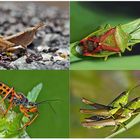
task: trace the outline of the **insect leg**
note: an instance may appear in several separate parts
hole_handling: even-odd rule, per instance
[[[102,44],[100,48],[103,50],[106,50],[112,52],[120,52],[120,48],[116,47],[112,47],[108,45]]]
[[[21,97],[16,94],[16,92],[13,93],[16,98],[20,99]]]
[[[2,99],[0,102],[1,103],[5,100],[8,95],[12,92],[14,88],[13,87],[9,90],[8,94],[7,92],[6,94]]]
[[[20,105],[20,110],[26,117],[30,118],[30,115],[28,113],[27,115],[28,109],[26,108],[22,105]]]
[[[6,116],[6,115],[11,108],[12,108],[13,104],[12,101],[9,106],[5,112],[4,111],[4,116]]]
[[[4,113],[4,117],[6,115],[9,110],[13,107],[13,102],[14,96],[13,94],[10,100],[10,104],[8,108]]]
[[[82,122],[82,125],[85,127],[94,127],[101,126],[99,127],[111,126],[115,126],[116,124],[115,120],[113,119],[104,119],[106,120],[92,121],[86,122],[88,121]]]
[[[25,129],[23,128],[27,127],[33,123],[38,116],[40,114],[36,114],[33,119],[26,123],[21,129]]]
[[[113,28],[111,29],[105,33],[103,34],[105,35],[100,36],[100,42],[102,42],[109,36],[115,33],[116,30],[117,29]]]
[[[110,110],[104,109],[80,109],[80,113],[89,114],[96,115],[103,116],[107,117],[105,116],[109,117],[107,116],[112,116],[109,111]]]
[[[119,122],[119,119],[115,119],[114,117],[115,124],[116,122],[115,128],[111,131],[115,132],[118,131],[119,128],[122,127],[127,130],[126,126],[124,125],[127,125],[123,122]],[[123,119],[123,118],[122,117],[122,119]]]
[[[108,58],[108,56],[105,56],[104,60],[105,62]]]
[[[120,122],[119,125],[122,126],[126,131],[127,129],[126,127],[125,124]]]
[[[89,41],[90,41],[94,42],[99,43],[100,41],[98,37],[92,38],[90,37],[86,39]]]
[[[140,112],[140,108],[139,108],[135,110],[134,110],[132,114],[133,115],[139,114]]]
[[[117,54],[121,57],[122,56],[120,52]]]
[[[119,131],[118,130],[120,127],[120,125],[116,125],[112,131],[113,132]]]
[[[92,106],[97,109],[106,109],[104,108],[108,109],[109,107],[105,105],[99,104],[91,101],[85,98],[82,98],[82,102],[88,105]]]
[[[130,46],[126,47],[127,50],[130,51],[132,50],[132,46]]]

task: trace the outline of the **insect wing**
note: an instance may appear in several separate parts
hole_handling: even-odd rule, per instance
[[[115,39],[118,47],[120,48],[121,52],[124,52],[127,47],[128,40],[129,38],[128,34],[124,32],[121,26],[121,25],[117,26],[116,25]]]

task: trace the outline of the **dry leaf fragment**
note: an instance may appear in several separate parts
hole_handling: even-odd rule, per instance
[[[65,59],[67,58],[67,54],[62,53],[58,54],[61,55],[59,56]]]
[[[10,42],[15,44],[16,46],[19,45],[20,45],[26,48],[29,44],[31,44],[34,38],[34,36],[36,32],[38,29],[39,28],[43,26],[44,26],[44,22],[43,24],[42,22],[38,24],[33,27],[27,28],[25,31],[17,33],[17,34],[10,36],[4,38],[5,40],[10,41]]]

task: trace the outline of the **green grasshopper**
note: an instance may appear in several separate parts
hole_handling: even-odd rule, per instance
[[[131,91],[136,88],[140,86],[140,85],[137,85],[133,87],[128,90],[123,92],[118,96],[109,104],[107,106],[105,105],[100,104],[92,102],[87,99],[83,98],[82,101],[82,102],[91,106],[95,108],[93,109],[80,109],[80,112],[86,114],[91,114],[96,116],[94,118],[97,120],[103,117],[106,118],[113,117],[114,119],[114,116],[113,116],[119,109],[124,107],[128,102],[128,97]],[[90,118],[87,119],[90,121]],[[92,119],[93,121],[93,116]]]
[[[140,97],[134,99],[133,100],[126,104],[124,108],[120,108],[114,115],[114,119],[115,118],[114,120],[112,117],[104,119],[105,118],[100,118],[100,120],[97,120],[97,121],[93,119],[92,121],[92,117],[90,117],[90,121],[87,121],[87,120],[83,122],[82,123],[83,126],[86,127],[101,128],[107,126],[122,126],[126,128],[124,122],[125,122],[131,118],[133,114],[134,115],[135,115],[139,113],[140,113]]]
[[[132,46],[137,43],[140,43],[140,19],[138,19],[136,20],[131,22],[127,24],[122,25],[118,25],[114,27],[108,24],[108,25],[102,27],[98,30],[92,33],[83,39],[72,44],[71,47],[71,53],[76,56],[79,57],[83,57],[87,56],[94,57],[104,57],[106,61],[109,55],[119,54],[120,57],[122,52],[123,53],[126,49],[130,51],[132,50]]]

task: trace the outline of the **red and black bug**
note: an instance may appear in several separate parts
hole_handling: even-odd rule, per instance
[[[26,127],[32,124],[34,120],[38,117],[39,114],[38,109],[38,105],[44,102],[51,101],[55,101],[58,99],[54,100],[45,100],[37,103],[33,102],[30,102],[26,96],[22,93],[19,93],[15,92],[14,88],[13,87],[11,88],[3,83],[1,81],[0,83],[0,94],[2,97],[2,101],[1,99],[0,103],[4,101],[5,100],[7,100],[9,102],[9,106],[5,112],[3,113],[4,115],[5,116],[10,109],[12,109],[13,106],[19,106],[19,110],[23,113],[25,117],[29,118],[29,121],[23,125],[23,127],[21,129]],[[31,118],[31,114],[33,115]],[[53,109],[51,106],[50,107]]]
[[[82,47],[82,52],[83,56],[90,56],[94,54],[96,54],[103,51],[116,52],[118,53],[121,52],[121,51],[116,42],[115,35],[116,29],[114,28],[112,28],[106,32],[102,35],[98,37],[94,36],[85,38],[86,39],[82,39],[80,42],[80,46]],[[106,39],[111,36],[112,35],[115,45],[114,47],[113,47],[106,43]]]

